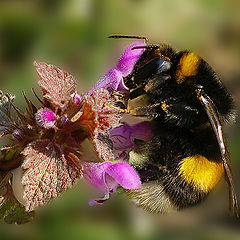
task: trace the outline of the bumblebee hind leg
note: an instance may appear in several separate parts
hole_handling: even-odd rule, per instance
[[[168,196],[164,191],[163,187],[158,183],[154,183],[144,183],[144,184],[140,189],[134,190],[129,191],[128,194],[129,196],[138,207],[142,207],[144,210],[155,213],[167,213],[179,210],[177,206],[172,202]]]

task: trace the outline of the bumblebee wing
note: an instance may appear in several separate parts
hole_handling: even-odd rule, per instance
[[[139,69],[138,70],[134,77],[139,82],[146,79],[159,72],[160,73],[165,72],[171,68],[171,63],[168,61],[164,60],[160,58],[156,58],[154,59]]]
[[[228,153],[226,142],[223,133],[221,119],[217,110],[214,104],[211,99],[208,95],[204,93],[202,87],[196,89],[197,94],[198,98],[205,109],[209,119],[210,123],[215,134],[217,139],[220,151],[224,169],[225,173],[225,177],[227,182],[229,186],[229,209],[230,215],[234,215],[234,212],[238,217],[238,206],[237,199],[234,187],[231,169],[230,166],[230,162],[229,151]]]
[[[135,88],[137,86],[142,86],[142,87],[150,80],[153,75],[158,74],[158,75],[167,72],[171,67],[171,62],[165,60],[158,57],[156,57],[149,60],[149,59],[143,64],[136,64],[136,66],[134,70],[133,69],[133,73],[125,78],[124,81],[127,87],[131,88]],[[148,55],[148,53],[144,53],[147,55]],[[148,51],[150,50],[145,50]]]

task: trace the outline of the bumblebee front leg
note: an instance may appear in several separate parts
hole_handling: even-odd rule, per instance
[[[163,116],[164,113],[161,107],[161,103],[155,103],[157,104],[147,105],[142,107],[138,107],[130,109],[129,111],[131,115],[141,117],[156,118],[160,118],[158,117]]]
[[[164,112],[164,118],[165,122],[166,122],[173,125],[183,127],[191,127],[196,121],[199,117],[199,110],[196,108],[191,106],[186,103],[182,102],[176,102],[176,101],[172,99],[168,99],[168,100],[162,102],[161,104],[161,108]]]

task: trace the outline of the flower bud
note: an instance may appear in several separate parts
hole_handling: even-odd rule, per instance
[[[55,113],[51,110],[47,108],[41,108],[43,109],[39,109],[36,114],[35,117],[37,124],[42,127],[48,129],[53,127],[56,121],[56,117]]]

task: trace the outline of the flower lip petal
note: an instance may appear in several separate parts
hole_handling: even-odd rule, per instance
[[[119,162],[114,164],[113,164],[106,169],[106,173],[116,180],[123,188],[128,189],[137,189],[141,187],[141,182],[139,177],[137,173],[134,169],[134,168],[129,165],[128,163],[123,162]]]
[[[87,162],[83,164],[83,176],[87,182],[88,182],[92,185],[100,190],[105,191],[106,191],[105,174],[106,169],[112,164],[111,162],[95,163]]]
[[[144,121],[132,126],[131,126],[127,124],[126,123],[109,131],[109,135],[111,140],[112,141],[114,150],[125,150],[133,148],[135,146],[134,141],[134,139],[140,139],[138,140],[148,141],[152,139],[153,138],[152,127],[152,123],[148,121]]]
[[[124,188],[127,189],[135,189],[140,188],[141,184],[140,178],[136,172],[128,163],[124,162],[120,162],[114,163],[110,162],[98,163],[83,163],[83,177],[91,184],[95,187],[102,191],[104,191],[105,195],[103,198],[95,198],[90,200],[89,203],[90,206],[97,204],[102,204],[108,199],[110,194],[116,191],[118,183]]]
[[[132,127],[127,124],[123,124],[123,125],[110,130],[109,132],[111,141],[113,142],[113,148],[116,150],[126,150],[126,149],[134,147],[134,143],[131,136],[132,134]]]
[[[89,206],[93,206],[97,204],[100,205],[102,205],[105,201],[109,199],[109,193],[108,193],[102,198],[96,198],[92,199],[88,202]]]
[[[142,140],[147,141],[151,140],[153,137],[152,123],[149,121],[144,121],[137,124],[132,127],[132,138],[138,139]]]

